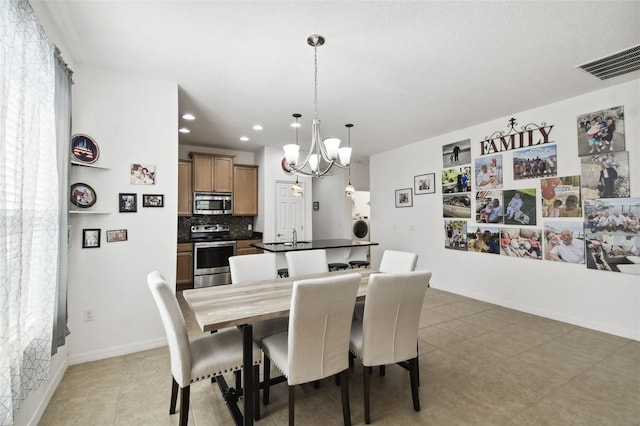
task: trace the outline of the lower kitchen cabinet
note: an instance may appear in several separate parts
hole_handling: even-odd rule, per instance
[[[262,250],[251,246],[251,244],[261,243],[263,241],[260,239],[254,239],[250,240],[238,240],[236,244],[236,251],[237,255],[259,254],[264,252]]]
[[[177,257],[176,280],[176,290],[183,290],[193,288],[193,249],[191,243],[182,243],[177,245]]]

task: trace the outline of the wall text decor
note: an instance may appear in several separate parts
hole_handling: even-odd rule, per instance
[[[510,128],[507,132],[501,131],[495,131],[492,135],[487,137],[481,142],[481,155],[496,153],[504,151],[508,151],[553,142],[555,142],[548,139],[554,125],[547,126],[544,121],[539,125],[532,123],[520,127],[520,132],[515,128],[518,124],[515,118],[510,118],[509,123]]]

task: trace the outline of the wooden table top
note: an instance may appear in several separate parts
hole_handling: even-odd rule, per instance
[[[294,281],[298,281],[306,279],[358,273],[362,276],[357,295],[359,299],[364,298],[371,270],[357,268],[292,278],[279,278],[275,280],[218,286],[187,290],[183,291],[183,296],[190,308],[194,313],[196,321],[204,332],[281,317],[287,316],[289,312]]]

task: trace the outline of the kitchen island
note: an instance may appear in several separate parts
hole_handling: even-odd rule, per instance
[[[251,245],[266,252],[272,252],[277,254],[277,260],[278,268],[286,268],[287,265],[284,253],[290,251],[317,250],[322,249],[326,249],[328,263],[348,263],[349,260],[364,260],[368,259],[369,251],[370,246],[379,245],[375,242],[363,241],[353,241],[349,239],[329,239],[325,240],[299,241],[295,244],[290,242],[256,243]]]

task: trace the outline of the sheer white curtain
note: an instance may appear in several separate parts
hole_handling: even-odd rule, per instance
[[[55,82],[54,49],[38,22],[32,8],[26,0],[1,0],[0,5],[0,424],[12,425],[14,414],[29,393],[39,387],[48,377],[51,354],[54,305],[58,269],[59,211],[55,108],[54,104]]]

